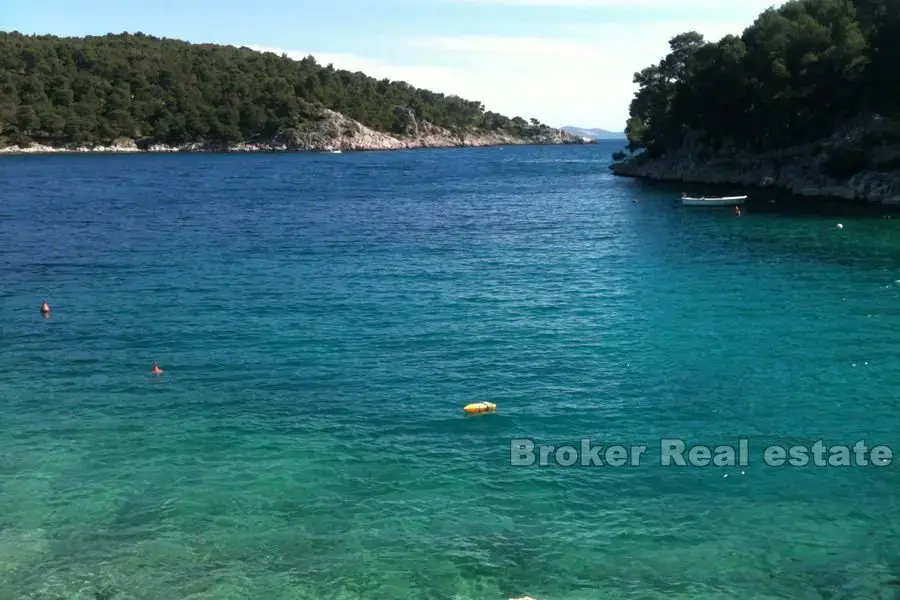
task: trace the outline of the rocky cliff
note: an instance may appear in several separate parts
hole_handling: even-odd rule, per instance
[[[859,118],[841,128],[832,135],[817,142],[764,153],[755,153],[737,150],[727,145],[713,150],[702,142],[702,134],[694,133],[687,135],[681,147],[656,158],[650,158],[643,153],[612,164],[610,168],[615,175],[665,181],[677,181],[691,183],[770,187],[805,196],[831,197],[885,204],[900,204],[900,123],[876,115]]]
[[[439,148],[534,144],[585,144],[593,141],[543,126],[527,126],[519,133],[501,130],[465,130],[453,131],[435,126],[423,120],[418,120],[409,108],[395,107],[401,125],[398,132],[390,134],[373,130],[339,113],[324,108],[317,120],[300,123],[294,128],[282,132],[274,139],[262,142],[236,144],[226,147],[195,143],[173,146],[143,143],[139,140],[121,139],[103,146],[55,147],[36,144],[27,147],[9,146],[0,148],[0,154],[44,153],[52,152],[184,152],[223,151],[235,152],[298,151],[336,151],[394,150],[418,148]]]

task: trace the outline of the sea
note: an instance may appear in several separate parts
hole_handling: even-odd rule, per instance
[[[38,600],[509,600],[891,599],[900,597],[900,427],[900,217],[814,199],[803,201],[739,187],[709,190],[614,177],[608,168],[619,141],[585,146],[532,146],[331,154],[56,155],[0,157],[0,598]],[[680,192],[750,195],[743,209],[682,207]],[[492,413],[465,415],[462,407],[481,401],[497,405]]]

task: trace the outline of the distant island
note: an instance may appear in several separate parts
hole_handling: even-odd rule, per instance
[[[0,32],[0,154],[34,151],[287,151],[384,150],[425,147],[481,146],[515,144],[583,144],[592,141],[548,126],[535,119],[511,118],[486,110],[482,103],[419,89],[404,82],[381,80],[319,64],[310,56],[301,60],[230,46],[192,43],[135,33],[83,37],[29,36],[14,32]]]
[[[597,128],[583,128],[571,126],[563,126],[561,130],[574,136],[589,138],[593,140],[627,140],[625,132],[615,132]]]
[[[632,101],[626,129],[630,154],[616,153],[611,171],[624,176],[699,183],[770,186],[809,196],[828,196],[890,204],[900,203],[900,82],[895,72],[900,54],[900,7],[892,0],[795,0],[763,12],[740,36],[729,35],[716,42],[707,42],[698,32],[687,32],[670,39],[671,52],[659,62],[634,75],[639,88]]]

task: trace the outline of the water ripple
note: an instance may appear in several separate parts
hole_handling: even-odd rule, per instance
[[[896,222],[848,218],[840,235],[828,219],[685,210],[674,191],[608,176],[609,145],[327,155],[6,157],[0,163],[6,194],[0,226],[0,358],[4,365],[0,398],[0,598],[218,599],[225,598],[411,598],[500,599],[527,594],[543,600],[615,598],[890,598],[898,580],[896,468],[769,468],[761,460],[766,444],[896,442],[894,386],[900,367]],[[519,437],[550,445],[647,445],[640,466],[512,467],[510,441]],[[675,437],[693,444],[734,444],[742,436],[750,439],[751,465],[733,468],[660,466],[660,439]],[[498,403],[496,413],[467,419],[460,408],[480,399]],[[44,297],[54,308],[48,321],[36,314]],[[167,370],[159,379],[146,373],[154,359]]]

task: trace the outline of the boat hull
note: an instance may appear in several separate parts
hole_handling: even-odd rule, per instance
[[[733,197],[705,198],[681,198],[683,206],[734,206],[743,204],[747,197],[748,196],[735,196]]]

